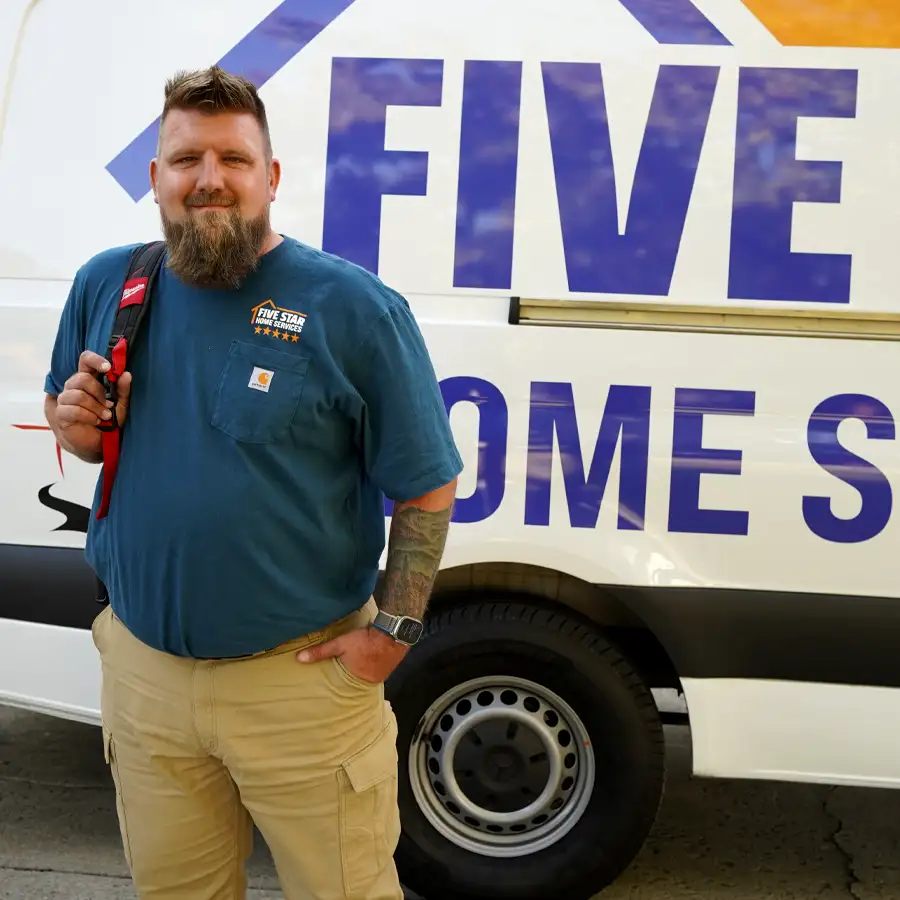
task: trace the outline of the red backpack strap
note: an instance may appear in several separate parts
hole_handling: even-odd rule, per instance
[[[117,403],[117,380],[127,370],[128,357],[149,308],[149,302],[157,279],[165,249],[165,241],[156,241],[138,247],[132,254],[107,348],[106,358],[111,364],[110,370],[99,378],[105,389],[106,399]],[[102,433],[103,481],[102,496],[96,519],[102,519],[107,515],[113,486],[118,466],[122,430],[118,422],[114,405],[111,420],[98,426]]]

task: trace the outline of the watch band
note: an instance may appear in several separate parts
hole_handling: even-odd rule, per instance
[[[392,615],[379,610],[372,624],[392,637],[395,641],[410,646],[418,642],[424,629],[423,623],[419,620],[412,617],[403,615],[399,616]]]

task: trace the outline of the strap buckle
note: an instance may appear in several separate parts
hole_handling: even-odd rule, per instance
[[[120,427],[117,418],[116,409],[118,398],[117,386],[115,381],[111,381],[108,376],[109,373],[103,373],[98,377],[104,389],[104,396],[106,401],[111,401],[114,405],[110,408],[111,418],[107,421],[103,421],[97,426],[100,431],[109,432],[115,431]]]

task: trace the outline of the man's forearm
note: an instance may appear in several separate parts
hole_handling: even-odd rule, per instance
[[[424,499],[395,505],[389,538],[386,568],[379,608],[392,615],[408,615],[421,620],[424,616],[444,551],[452,514],[455,486],[455,481]]]

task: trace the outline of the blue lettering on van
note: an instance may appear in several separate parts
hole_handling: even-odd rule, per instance
[[[511,289],[515,208],[519,145],[519,125],[522,66],[520,62],[467,61],[465,67],[460,141],[454,277],[454,287]]]
[[[839,441],[838,432],[841,423],[849,419],[856,419],[865,423],[867,438],[877,440],[895,440],[895,424],[891,412],[885,404],[873,397],[857,394],[841,394],[828,398],[817,406],[809,420],[807,439],[810,455],[825,471],[854,488],[860,494],[861,506],[857,514],[849,518],[838,517],[833,513],[830,497],[804,496],[802,502],[803,518],[810,530],[822,539],[838,543],[857,543],[872,539],[886,527],[892,513],[892,492],[890,482],[876,466],[845,448]]]
[[[666,295],[669,291],[719,73],[718,67],[664,66],[660,68],[633,187],[625,233],[620,233],[601,65],[581,63],[547,63],[542,67],[569,287],[571,291]],[[384,150],[384,118],[388,105],[440,104],[440,68],[425,68],[427,61],[411,61],[406,78],[384,78],[374,89],[370,78],[375,60],[338,60],[334,64],[322,247],[377,272],[382,194],[425,192],[427,153]],[[509,290],[511,283],[518,151],[521,63],[468,61],[465,70],[461,124],[454,286]],[[386,71],[403,61],[384,60]]]
[[[851,255],[791,251],[794,206],[795,202],[838,203],[841,197],[842,165],[840,161],[800,160],[796,159],[798,122],[801,117],[853,118],[856,113],[858,72],[851,70],[823,69],[747,68],[740,70],[728,295],[732,298],[772,301],[848,303],[850,299]]]
[[[623,229],[620,225],[602,66],[598,63],[544,62],[542,72],[553,169],[569,291],[580,293],[669,295],[719,77],[718,66],[659,66]],[[840,198],[842,163],[797,160],[797,122],[802,116],[853,117],[856,103],[856,72],[841,70],[748,69],[741,72],[738,103],[728,291],[731,297],[802,302],[849,302],[851,256],[843,254],[792,251],[794,202],[837,202]],[[453,286],[511,290],[522,68],[517,62],[467,61],[464,74]],[[342,158],[355,179],[332,187],[331,153],[325,208],[325,249],[348,253],[351,259],[376,271],[380,215],[374,215],[379,193],[424,192],[419,181],[405,189],[387,180],[375,140],[377,123],[372,123],[365,140],[340,140]],[[335,94],[330,118],[342,123],[371,115],[367,95],[361,86],[357,93]],[[378,103],[408,104],[418,86],[397,80]],[[364,212],[361,222],[332,206],[354,205],[360,197]],[[439,86],[432,85],[430,99],[439,104]],[[415,154],[424,172],[423,152]]]
[[[569,525],[574,528],[596,528],[615,454],[619,450],[617,529],[641,531],[645,526],[651,418],[651,387],[635,385],[610,385],[595,441],[582,442],[573,387],[569,382],[532,382],[525,473],[524,524],[547,528],[551,523],[551,496],[555,472],[560,470]],[[881,401],[865,395],[841,394],[824,399],[809,416],[807,442],[812,459],[826,471],[860,492],[861,509],[847,520],[834,515],[828,495],[799,497],[803,520],[814,535],[831,542],[850,543],[868,541],[884,529],[893,511],[890,481],[878,467],[842,446],[836,434],[842,421],[855,418],[865,423],[868,439],[894,440],[895,426],[891,412]],[[744,536],[749,533],[750,510],[700,508],[701,475],[742,475],[742,448],[712,448],[703,441],[704,418],[711,415],[754,416],[757,398],[754,391],[676,388],[674,402],[668,521],[668,532]],[[457,501],[453,522],[472,523],[488,520],[504,501],[509,432],[509,411],[503,392],[489,380],[467,376],[446,378],[440,383],[448,416],[458,403],[472,402],[479,413],[474,493]],[[589,447],[594,447],[587,471],[582,446]],[[387,500],[384,513],[390,516],[391,504]],[[470,459],[465,446],[460,447],[465,459]]]
[[[473,377],[459,376],[445,379],[440,383],[448,416],[458,403],[472,403],[478,409],[479,417],[475,489],[469,497],[457,497],[452,521],[466,523],[483,521],[495,513],[503,500],[505,489],[508,430],[508,410],[505,398],[500,390],[490,381]]]
[[[379,271],[380,227],[383,195],[425,195],[427,186],[428,154],[422,151],[385,150],[386,110],[390,105],[421,106],[440,106],[442,97],[443,61],[436,60],[337,58],[333,62],[322,247],[326,251],[344,257],[373,272]]]
[[[677,388],[675,392],[668,526],[669,532],[735,535],[748,534],[749,513],[745,511],[700,508],[699,500],[701,476],[705,474],[740,475],[742,463],[742,451],[738,449],[713,449],[703,445],[704,415],[753,415],[755,408],[755,393],[750,391]]]
[[[669,293],[719,73],[718,67],[662,65],[659,70],[634,180],[625,228],[620,231],[616,187],[601,65],[591,63],[544,63],[542,69],[569,290],[575,292],[632,294],[665,296]]]
[[[617,445],[621,444],[621,459],[617,525],[620,530],[644,530],[647,483],[651,388],[641,386],[611,385],[607,398],[589,471],[586,477],[572,387],[569,383],[536,382],[532,383],[525,497],[525,524],[543,526],[549,525],[552,474],[554,454],[554,433],[557,439],[571,527],[592,528],[596,526]]]

